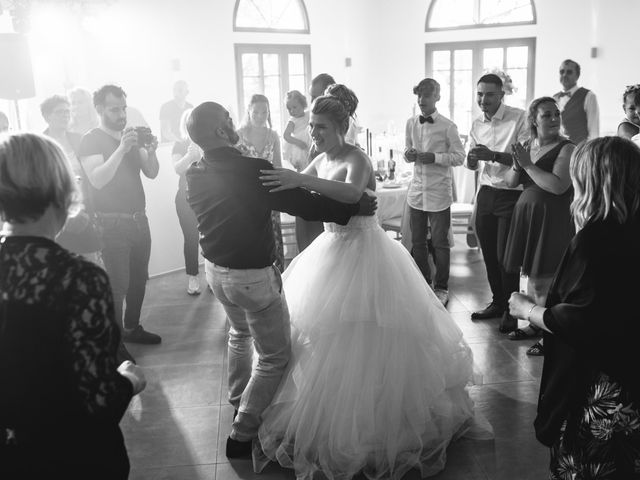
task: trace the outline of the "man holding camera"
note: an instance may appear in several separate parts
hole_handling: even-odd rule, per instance
[[[147,282],[151,243],[149,226],[145,211],[146,202],[140,172],[152,179],[158,175],[159,165],[156,155],[157,140],[146,127],[126,128],[127,114],[126,94],[118,85],[105,85],[94,93],[93,102],[100,118],[100,125],[87,133],[82,140],[79,151],[80,160],[89,180],[93,205],[103,232],[102,258],[112,286],[116,321],[123,326],[123,341],[144,344],[157,344],[161,342],[161,337],[145,330],[140,323],[140,314]],[[121,355],[127,357],[126,350],[121,348]],[[126,300],[126,311],[122,306]]]

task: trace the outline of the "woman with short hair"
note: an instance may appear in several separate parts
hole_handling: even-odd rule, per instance
[[[115,322],[113,301],[108,277],[100,267],[62,248],[55,240],[76,200],[75,182],[64,154],[57,143],[43,136],[32,134],[14,134],[0,140],[0,217],[3,222],[0,249],[0,478],[58,478],[127,479],[129,463],[119,423],[132,397],[145,387],[145,379],[141,370],[129,361],[116,365],[116,353],[120,339],[120,332]]]

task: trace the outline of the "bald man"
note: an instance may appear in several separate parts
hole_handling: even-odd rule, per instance
[[[234,146],[239,139],[227,110],[217,103],[207,102],[195,108],[187,121],[187,129],[191,138],[204,152],[203,158],[190,166],[186,174],[188,201],[195,213],[198,221],[207,279],[214,293],[224,308],[230,323],[228,346],[228,377],[229,399],[236,411],[225,454],[230,458],[250,456],[251,442],[257,436],[261,414],[271,402],[290,357],[290,329],[288,309],[282,290],[282,281],[279,270],[273,265],[275,248],[271,219],[271,210],[281,211],[310,220],[332,222],[345,225],[352,215],[372,215],[375,210],[375,199],[364,194],[358,204],[344,204],[302,189],[272,192],[259,181],[260,170],[273,168],[269,161],[244,156]],[[253,343],[258,355],[257,367],[252,369]]]

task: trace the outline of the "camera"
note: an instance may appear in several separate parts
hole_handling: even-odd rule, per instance
[[[137,126],[133,128],[137,134],[138,140],[138,147],[146,147],[153,143],[155,137],[152,133],[151,128],[144,126]]]

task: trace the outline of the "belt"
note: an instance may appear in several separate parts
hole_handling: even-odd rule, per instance
[[[104,213],[96,212],[96,217],[103,219],[125,219],[137,221],[143,220],[147,218],[145,212],[135,212],[131,214],[121,213]]]

